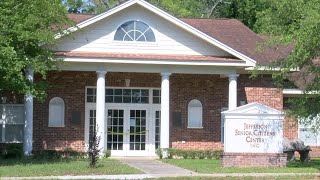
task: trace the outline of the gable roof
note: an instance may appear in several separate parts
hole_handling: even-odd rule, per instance
[[[150,4],[142,0],[130,0],[104,13],[98,15],[86,14],[69,14],[69,18],[77,23],[77,27],[83,28],[100,20],[124,9],[134,4],[138,4],[144,7],[175,24],[199,37],[220,48],[240,59],[244,60],[253,66],[256,64],[263,65],[268,65],[271,61],[283,58],[291,52],[292,47],[268,47],[258,51],[259,44],[265,41],[266,38],[255,33],[238,20],[234,19],[190,19],[186,18],[178,19]],[[78,29],[71,26],[70,31],[75,31]]]
[[[113,8],[108,11],[92,17],[79,23],[75,26],[68,29],[66,32],[73,32],[86,27],[114,14],[118,12],[134,5],[138,5],[152,12],[162,18],[182,29],[207,42],[211,44],[240,59],[244,61],[247,65],[248,66],[254,66],[256,65],[256,61],[246,55],[241,53],[225,44],[219,41],[213,37],[204,33],[188,24],[164,11],[143,0],[130,0]],[[60,34],[56,34],[55,38],[59,38],[63,35]]]

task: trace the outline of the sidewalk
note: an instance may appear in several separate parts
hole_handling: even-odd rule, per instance
[[[153,158],[143,158],[131,157],[129,158],[125,157],[127,158],[121,158],[117,159],[119,160],[123,163],[127,164],[144,172],[147,174],[149,174],[154,177],[162,177],[187,176],[199,176],[199,174],[195,172],[188,170],[172,165],[165,163],[164,163]]]

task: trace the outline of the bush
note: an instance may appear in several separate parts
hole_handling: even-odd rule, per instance
[[[1,158],[8,159],[10,158],[15,159],[19,159],[23,157],[23,145],[21,144],[5,144],[3,149],[1,153]]]
[[[104,150],[103,154],[104,152],[104,158],[109,158],[111,155],[111,151],[109,150]]]
[[[85,152],[81,152],[72,150],[71,149],[67,149],[65,150],[60,151],[56,150],[45,150],[33,151],[33,158],[40,159],[63,159],[80,158],[84,158],[86,154]]]
[[[100,156],[100,153],[101,149],[99,149],[99,146],[101,138],[98,134],[97,136],[98,126],[97,128],[92,134],[87,152],[87,153],[89,160],[89,165],[91,168],[95,168]]]
[[[191,150],[173,149],[166,149],[167,153],[167,158],[170,159],[174,158],[175,159],[180,159],[182,158],[187,159],[220,159],[221,155],[223,151],[219,150]],[[156,152],[156,153],[161,160],[164,156],[164,150],[158,149]]]
[[[157,148],[155,152],[156,154],[159,158],[160,159],[164,158],[163,157],[163,153],[161,148],[158,148],[158,150]]]

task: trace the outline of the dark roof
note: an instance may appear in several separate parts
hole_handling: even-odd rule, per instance
[[[267,37],[258,35],[238,20],[234,19],[191,19],[183,18],[179,20],[181,20],[197,29],[210,36],[216,39],[237,51],[257,61],[257,64],[262,65],[268,65],[271,61],[280,59],[285,57],[292,51],[292,47],[289,46],[285,47],[281,46],[273,47],[266,47],[262,48],[261,44],[266,41]],[[89,14],[69,14],[69,18],[77,23],[84,21],[94,16],[95,15]]]

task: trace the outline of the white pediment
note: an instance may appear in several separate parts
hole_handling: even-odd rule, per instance
[[[222,113],[226,115],[240,114],[247,115],[245,114],[256,115],[260,115],[264,114],[267,115],[281,115],[285,114],[283,112],[270,107],[260,103],[256,102],[248,104],[236,108],[231,110],[229,110],[222,112]]]
[[[54,51],[86,52],[105,53],[118,53],[151,54],[161,54],[165,55],[169,54],[174,55],[200,55],[222,57],[235,57],[244,61],[246,66],[254,66],[256,62],[252,59],[219,41],[213,37],[209,36],[193,27],[165,12],[143,0],[130,0],[102,14],[95,16],[68,29],[69,32],[73,32],[72,36],[62,37],[59,33],[55,37],[61,39]],[[152,28],[156,36],[156,43],[143,44],[141,43],[122,43],[114,42],[113,38],[116,30],[121,24],[131,20],[138,20],[142,21]],[[241,66],[244,66],[241,61]]]

